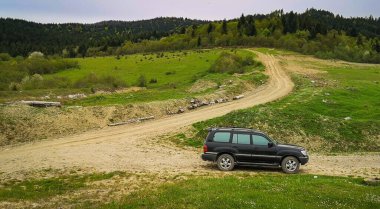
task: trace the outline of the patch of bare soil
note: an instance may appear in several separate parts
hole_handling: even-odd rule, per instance
[[[363,153],[361,154],[353,154],[330,156],[324,155],[320,155],[316,154],[311,156],[310,163],[304,166],[302,170],[306,173],[315,174],[325,175],[342,176],[361,177],[366,178],[380,178],[380,153]]]
[[[129,88],[119,89],[118,89],[114,91],[108,91],[100,90],[96,91],[95,95],[105,95],[117,93],[128,93],[142,91],[146,89],[145,87],[127,87]]]
[[[216,88],[218,87],[217,83],[208,80],[204,80],[203,79],[196,81],[188,90],[189,93],[197,93],[205,91],[212,88]]]

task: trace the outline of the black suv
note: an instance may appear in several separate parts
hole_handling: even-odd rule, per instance
[[[204,154],[201,156],[203,160],[217,162],[218,169],[225,171],[229,171],[233,169],[235,165],[273,166],[281,166],[285,173],[297,173],[301,164],[303,165],[307,163],[309,159],[307,152],[304,148],[294,145],[280,144],[263,133],[252,129],[236,128],[215,128],[209,129],[209,133],[205,141],[204,148]]]

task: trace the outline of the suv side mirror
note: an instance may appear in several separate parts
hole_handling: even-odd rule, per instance
[[[274,146],[274,143],[273,142],[269,142],[268,145],[269,149],[270,148]]]

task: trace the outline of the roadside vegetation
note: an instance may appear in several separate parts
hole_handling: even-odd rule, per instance
[[[71,175],[42,179],[32,179],[19,182],[17,181],[13,181],[5,182],[0,189],[0,201],[9,201],[32,200],[37,200],[42,199],[75,191],[86,187],[88,183],[109,179],[116,175],[120,175],[124,173],[121,172],[114,172],[110,173],[98,173],[82,175]]]
[[[308,60],[304,57],[297,56],[296,61],[290,61],[285,56],[283,65],[291,70],[297,67],[305,69],[312,68],[317,73],[311,74],[305,74],[293,73],[293,80],[296,85],[294,92],[282,100],[243,110],[235,111],[224,116],[193,124],[194,134],[179,134],[169,139],[184,146],[201,147],[207,132],[207,127],[246,127],[260,130],[266,132],[272,137],[280,142],[300,144],[310,150],[322,152],[369,151],[379,151],[380,119],[379,99],[380,95],[380,67],[375,65],[368,65],[340,64],[318,60]],[[288,67],[287,63],[294,63]]]

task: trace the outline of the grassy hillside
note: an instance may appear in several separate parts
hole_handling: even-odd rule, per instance
[[[206,127],[226,127],[231,126],[248,127],[264,131],[276,139],[283,142],[300,144],[311,150],[318,151],[380,151],[380,145],[379,141],[380,131],[380,83],[380,65],[356,65],[341,63],[328,62],[300,57],[293,59],[285,57],[283,65],[291,70],[298,68],[305,72],[312,69],[312,74],[293,73],[293,80],[296,84],[296,89],[291,95],[279,101],[243,110],[233,112],[221,117],[194,124],[195,136],[178,135],[171,140],[187,145],[201,146],[204,138],[207,134]]]
[[[0,65],[0,69],[4,69],[1,73],[5,75],[7,67],[12,65],[16,62],[20,69],[21,76],[15,76],[15,80],[3,80],[3,88],[9,88],[9,91],[0,91],[0,96],[2,101],[26,99],[35,99],[35,97],[49,96],[51,100],[57,100],[56,97],[81,92],[88,94],[94,93],[100,90],[111,92],[129,87],[144,87],[145,89],[133,93],[117,93],[101,95],[97,94],[80,101],[61,100],[67,104],[87,105],[122,104],[129,103],[182,98],[200,95],[214,91],[217,85],[221,85],[226,80],[234,79],[231,73],[217,72],[210,72],[210,68],[221,55],[223,53],[235,54],[240,59],[252,58],[254,54],[246,50],[233,50],[216,49],[212,50],[187,51],[129,55],[125,56],[109,57],[100,57],[67,59],[68,62],[76,63],[76,68],[57,70],[51,72],[47,70],[40,72],[46,72],[41,76],[32,74],[28,75],[22,70],[24,66],[21,62],[31,62],[30,60],[20,61],[11,60],[7,61],[1,61]],[[252,59],[248,67],[237,66],[247,73],[255,69],[257,73],[253,76],[242,76],[242,80],[249,80],[253,83],[260,84],[265,78],[258,72],[264,68]],[[212,87],[195,92],[186,91],[195,83],[201,80],[213,83]],[[28,71],[39,72],[38,69],[31,69]],[[57,62],[53,60],[45,62]],[[49,66],[41,66],[47,68]]]

